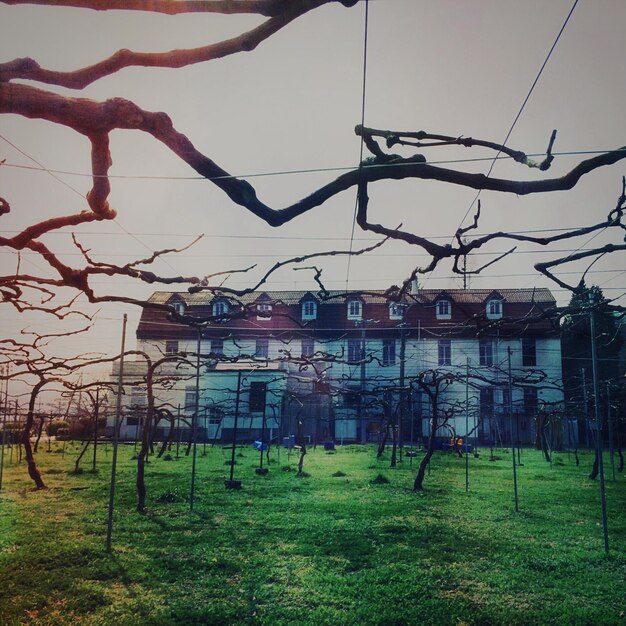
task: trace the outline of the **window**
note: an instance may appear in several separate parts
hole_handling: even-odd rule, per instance
[[[493,344],[491,340],[479,340],[479,362],[481,366],[493,367]]]
[[[536,388],[532,387],[528,388],[524,388],[524,412],[528,415],[536,415],[538,408],[538,393]]]
[[[500,319],[502,316],[502,304],[500,300],[494,299],[490,299],[487,303],[487,317],[490,319]]]
[[[256,345],[255,356],[259,358],[268,358],[269,352],[269,344],[268,339],[256,339]]]
[[[304,357],[312,357],[315,351],[314,348],[314,340],[306,338],[307,339],[302,339],[301,346],[301,355]]]
[[[177,340],[167,340],[165,346],[165,354],[168,355],[173,355],[178,353],[179,349],[178,345],[179,345]]]
[[[396,361],[396,349],[395,340],[383,340],[382,360],[383,366],[395,365]]]
[[[263,412],[266,404],[266,397],[267,383],[263,382],[251,382],[249,396],[249,412]]]
[[[208,423],[211,425],[219,425],[222,420],[222,408],[215,406],[211,406],[208,410]]]
[[[355,386],[350,386],[345,389],[343,396],[343,403],[346,408],[358,408],[360,399],[360,388]]]
[[[147,399],[146,390],[139,388],[134,388],[134,386],[131,390],[131,399],[130,401],[132,406],[139,407],[145,407],[147,404]]]
[[[529,338],[522,338],[522,366],[537,366],[536,351],[536,343],[535,339]]]
[[[256,304],[257,319],[264,320],[271,319],[272,313],[272,304],[265,302],[261,303]]]
[[[303,301],[302,306],[301,315],[303,320],[315,320],[317,311],[317,305],[315,301],[312,300],[308,300],[304,302]]]
[[[446,340],[442,339],[438,341],[438,364],[441,366],[447,366],[451,365],[451,340]]]
[[[185,391],[185,395],[184,410],[187,412],[194,412],[196,407],[196,391],[195,387],[186,387]]]
[[[348,339],[348,362],[356,362],[361,360],[362,345],[361,340],[355,339]]]
[[[400,303],[396,302],[389,303],[389,318],[393,320],[399,320],[403,319],[403,313],[404,305]]]
[[[348,319],[362,319],[362,304],[360,300],[353,299],[353,300],[348,301]]]
[[[510,388],[506,387],[502,389],[502,398],[503,412],[509,413],[510,406],[509,408],[510,403]]]
[[[451,305],[450,300],[442,299],[437,302],[436,307],[436,319],[451,319]]]
[[[493,416],[494,410],[494,391],[493,387],[480,387],[480,407],[481,417],[489,417]]]
[[[183,302],[179,301],[173,301],[172,305],[176,313],[180,315],[184,314],[185,308],[185,306]]]
[[[217,317],[222,316],[227,314],[229,309],[228,303],[222,300],[217,300],[219,301],[214,302],[212,308],[212,312],[213,316]]]
[[[210,345],[210,352],[217,356],[224,354],[224,345],[222,339],[212,339]]]

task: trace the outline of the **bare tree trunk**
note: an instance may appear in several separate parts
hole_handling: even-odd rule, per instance
[[[437,425],[437,414],[438,410],[437,403],[433,396],[431,396],[432,406],[431,426],[429,436],[427,451],[420,464],[414,483],[413,490],[416,491],[423,491],[423,483],[426,471],[432,457],[435,449]]]
[[[40,421],[39,425],[38,432],[34,447],[34,453],[37,453],[38,449],[38,447],[42,434],[44,423],[44,417],[40,417]]]
[[[546,461],[549,463],[551,462],[551,458],[549,445],[546,433],[544,429],[541,435],[541,443],[542,451]]]
[[[298,424],[297,437],[299,442],[300,448],[300,455],[298,463],[298,474],[301,475],[303,471],[303,465],[304,457],[307,453],[305,440],[303,432],[303,422],[300,420],[298,420]]]
[[[30,477],[35,483],[37,489],[45,489],[47,488],[35,463],[33,452],[30,442],[30,433],[33,425],[35,404],[38,393],[45,383],[41,381],[34,386],[30,396],[28,412],[22,435],[22,442],[24,446],[24,452],[28,467],[28,472]]]
[[[594,480],[597,478],[599,471],[599,462],[597,450],[594,457],[594,462],[592,468],[592,469],[589,475],[589,479]]]
[[[303,441],[300,450],[300,455],[298,463],[298,474],[302,475],[303,469],[303,465],[304,457],[307,453],[306,446]]]
[[[83,447],[82,450],[76,460],[75,465],[74,473],[78,473],[79,469],[79,465],[82,458],[89,447],[91,442],[92,441],[88,438]]]
[[[166,413],[166,418],[170,420],[170,426],[167,437],[164,440],[158,454],[157,453],[157,458],[161,458],[165,452],[169,447],[170,451],[174,435],[175,427],[175,420],[173,415]]]
[[[398,436],[398,426],[396,420],[394,419],[391,424],[392,440],[392,453],[391,458],[390,467],[394,468],[397,464],[397,458]]]
[[[377,452],[377,459],[381,458],[383,454],[385,449],[388,436],[389,424],[386,418],[384,422],[384,427],[382,430],[382,435],[379,444]]]

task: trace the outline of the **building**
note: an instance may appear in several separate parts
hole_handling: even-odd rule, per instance
[[[439,401],[450,416],[438,433],[442,437],[467,435],[482,442],[516,439],[528,443],[534,440],[536,415],[562,410],[561,353],[555,301],[548,289],[458,290],[415,289],[398,300],[381,291],[353,293],[338,292],[284,291],[254,292],[236,300],[227,294],[154,292],[150,300],[153,304],[167,305],[179,315],[210,320],[200,331],[201,369],[199,399],[201,438],[230,437],[236,404],[239,397],[240,438],[260,437],[260,415],[270,419],[274,439],[296,435],[305,436],[311,441],[335,440],[362,442],[376,440],[390,418],[396,415],[404,441],[427,435],[431,407],[428,397],[416,382],[422,371],[446,372],[450,380]],[[164,309],[145,308],[137,330],[137,348],[153,359],[195,359],[199,332]],[[195,408],[195,369],[192,363],[165,362],[158,374],[164,386],[154,395],[178,415],[184,415],[181,428],[187,428]],[[140,383],[147,369],[144,362],[126,364],[125,383],[132,383],[124,401],[128,416],[145,402],[145,387]],[[124,436],[131,436],[134,424],[125,420]],[[509,354],[512,383],[509,387]]]

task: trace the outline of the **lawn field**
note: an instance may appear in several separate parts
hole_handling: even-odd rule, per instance
[[[450,453],[436,453],[422,495],[411,490],[421,453],[411,462],[406,456],[395,470],[389,467],[389,455],[377,461],[374,447],[347,446],[329,454],[319,447],[305,456],[305,476],[296,475],[297,455],[274,449],[267,476],[255,475],[259,455],[250,446],[238,450],[234,476],[244,484],[239,492],[224,489],[230,451],[198,445],[196,493],[193,513],[189,509],[191,457],[152,459],[147,467],[147,514],[135,513],[133,446],[120,448],[112,554],[105,549],[111,451],[99,446],[97,473],[91,473],[91,451],[83,458],[84,473],[71,474],[79,446],[54,444],[50,451],[40,450],[36,457],[49,490],[33,491],[24,465],[6,451],[3,486],[0,496],[0,622],[4,625],[83,625],[150,626],[222,624],[364,624],[387,625],[422,624],[625,624],[626,620],[626,478],[620,473],[614,483],[606,455],[610,554],[604,552],[598,483],[587,478],[593,456],[583,453],[580,468],[567,453],[555,454],[551,465],[535,450],[522,450],[522,467],[518,468],[520,513],[514,512],[511,453],[498,449],[496,461],[490,462],[488,450],[469,460],[470,491],[465,493],[465,461]]]

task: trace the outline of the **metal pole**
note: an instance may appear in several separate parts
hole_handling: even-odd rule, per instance
[[[366,422],[364,416],[364,397],[366,382],[366,369],[365,360],[366,350],[365,327],[365,320],[361,320],[361,346],[360,355],[361,359],[360,372],[360,383],[359,406],[359,419],[361,427],[361,443],[366,443],[367,439],[366,428]]]
[[[467,494],[469,491],[469,454],[468,450],[469,416],[469,366],[470,358],[466,357],[466,419],[465,421],[466,429],[464,441],[465,445],[465,490]]]
[[[241,370],[239,370],[238,373],[236,400],[233,433],[232,453],[231,456],[230,477],[229,480],[232,483],[234,476],[234,470],[236,449],[237,433],[238,422],[239,414],[240,396],[241,374]]]
[[[191,483],[190,504],[190,510],[193,511],[194,506],[195,484],[196,473],[197,443],[196,431],[197,427],[197,421],[199,410],[199,391],[200,369],[201,332],[200,326],[197,329],[197,347],[196,370],[195,406],[195,410],[192,419],[192,440],[193,444],[192,467]]]
[[[584,410],[585,430],[585,434],[587,441],[587,447],[590,448],[590,441],[591,437],[589,436],[590,432],[589,424],[588,407],[587,387],[586,382],[586,371],[584,367],[581,370],[582,376],[583,394]]]
[[[96,469],[97,447],[98,420],[99,418],[99,386],[96,390],[96,396],[94,418],[94,429],[93,452],[93,463],[92,468],[95,473]]]
[[[511,353],[511,349],[509,345],[507,348],[508,360],[508,379],[509,401],[509,414],[511,430],[511,444],[512,462],[513,472],[514,490],[515,512],[519,512],[518,494],[516,462],[516,458],[513,440],[513,414],[512,391]]]
[[[607,385],[607,422],[609,441],[610,459],[612,471],[612,480],[615,482],[616,478],[614,456],[613,430],[613,426],[611,412],[611,401],[610,384],[607,380],[606,387]]]
[[[404,387],[405,383],[405,366],[406,344],[406,337],[404,325],[403,325],[401,327],[400,364],[399,380],[400,388],[400,400],[399,423],[398,427],[400,450],[400,460],[402,460],[403,450],[403,443],[404,431],[403,426],[405,413],[406,395]],[[403,306],[403,324],[404,324],[404,315],[405,311]]]
[[[597,363],[595,333],[595,323],[593,307],[593,294],[590,292],[589,297],[592,305],[589,309],[592,358],[592,365],[594,392],[594,411],[596,427],[596,451],[598,462],[600,481],[601,510],[602,514],[605,553],[608,554],[609,550],[608,527],[606,505],[605,483],[603,461],[601,419],[600,414]]]
[[[267,391],[267,385],[266,383],[265,391],[265,395],[263,405],[262,422],[261,435],[260,458],[260,463],[259,467],[262,471],[263,467],[263,446],[265,438],[266,420],[266,413]],[[268,444],[269,447],[269,441]]]
[[[179,457],[179,450],[181,438],[180,417],[180,404],[178,404],[177,411],[177,416],[176,420],[177,428],[177,433],[176,454],[176,458],[178,461]]]
[[[111,476],[109,500],[107,535],[106,543],[107,551],[111,552],[112,542],[113,514],[114,507],[115,487],[117,458],[119,431],[121,408],[124,362],[125,342],[127,318],[127,314],[123,314],[123,321],[120,360],[117,393],[115,421],[114,422],[113,445],[112,465]]]
[[[4,460],[6,437],[6,413],[8,405],[8,367],[2,367],[2,373],[7,375],[6,387],[7,389],[4,395],[4,401],[2,401],[2,388],[0,388],[0,402],[2,405],[3,412],[2,433],[2,447],[0,459],[0,490],[2,489],[3,473]]]

